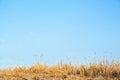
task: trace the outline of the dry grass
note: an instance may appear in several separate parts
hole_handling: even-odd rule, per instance
[[[39,64],[41,63],[34,64],[29,67],[19,66],[17,67],[4,69],[0,70],[0,80],[120,80],[120,62],[118,61],[114,61],[111,63],[106,62],[108,61],[100,61],[96,63],[85,64],[81,65],[74,65],[70,63],[65,64],[61,63],[59,63],[55,65],[49,66],[45,64]]]

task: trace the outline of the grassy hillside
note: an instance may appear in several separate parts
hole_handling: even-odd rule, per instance
[[[114,61],[111,63],[106,62],[108,61],[100,61],[102,62],[98,61],[100,62],[86,64],[78,65],[74,65],[70,63],[63,64],[62,62],[51,66],[49,65],[37,63],[32,65],[28,67],[22,66],[18,66],[13,68],[9,68],[0,70],[0,80],[120,80],[120,62],[118,61]]]

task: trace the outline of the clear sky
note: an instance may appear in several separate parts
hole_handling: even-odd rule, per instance
[[[90,61],[94,61],[93,57],[96,56],[97,59],[102,58],[100,57],[106,56],[110,60],[112,55],[117,60],[120,56],[120,1],[118,0],[0,0],[0,64],[1,66],[10,65],[28,65],[33,63],[37,61],[44,62],[49,64],[53,64],[56,63],[61,60],[66,61],[70,60],[71,61],[75,63],[80,63]]]

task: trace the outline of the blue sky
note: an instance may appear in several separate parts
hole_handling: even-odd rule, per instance
[[[0,0],[0,65],[4,66],[9,65],[28,65],[38,61],[45,63],[52,64],[56,63],[61,60],[66,61],[70,60],[74,63],[82,63],[95,60],[93,58],[95,54],[96,59],[101,59],[101,57],[107,56],[108,59],[111,60],[111,56],[117,60],[120,56],[120,1],[118,0]]]

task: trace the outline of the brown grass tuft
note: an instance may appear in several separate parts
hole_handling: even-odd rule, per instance
[[[70,80],[78,80],[82,79],[86,80],[84,79],[91,80],[95,79],[98,80],[96,79],[105,80],[120,80],[120,62],[118,61],[114,61],[111,63],[110,63],[107,61],[100,61],[96,63],[85,64],[87,65],[84,64],[80,65],[74,65],[70,63],[65,64],[61,63],[55,65],[49,66],[45,64],[41,64],[39,63],[31,65],[30,67],[20,66],[12,68],[4,69],[0,70],[0,78],[11,78],[9,77],[14,78],[24,78],[24,80],[29,80],[27,79],[32,80],[51,79],[55,78],[53,79],[65,80],[63,79]],[[18,79],[14,79],[16,80]]]

